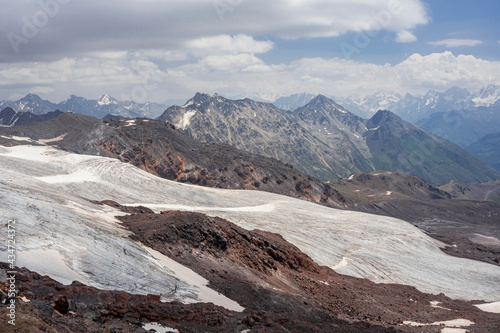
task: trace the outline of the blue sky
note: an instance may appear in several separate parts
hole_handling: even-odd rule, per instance
[[[413,53],[428,54],[438,52],[451,51],[455,53],[471,54],[486,60],[500,60],[500,0],[482,0],[478,1],[462,0],[434,0],[424,2],[430,17],[430,23],[416,27],[413,31],[419,40],[412,43],[395,43],[393,34],[387,31],[380,31],[379,35],[370,39],[367,47],[361,53],[353,53],[351,59],[382,65],[386,63],[396,64],[404,60]],[[294,40],[284,40],[277,38],[272,39],[276,44],[276,48],[262,57],[277,64],[285,59],[292,60],[301,57],[315,56],[320,57],[344,57],[339,46],[342,42],[353,44],[358,33],[351,32],[341,36],[330,38],[318,38]],[[481,41],[483,43],[474,47],[466,46],[450,48],[444,45],[432,45],[427,43],[448,39],[465,39]]]
[[[57,103],[72,94],[94,99],[107,92],[116,98],[143,101],[187,100],[196,92],[218,93],[231,98],[244,97],[269,100],[299,92],[321,93],[330,96],[367,95],[381,90],[402,93],[423,94],[429,90],[443,91],[453,86],[462,86],[472,92],[488,84],[500,84],[500,0],[435,0],[431,1],[417,0],[276,0],[269,2],[262,0],[109,0],[105,2],[94,0],[20,0],[15,2],[0,0],[2,5],[0,16],[0,100],[20,98],[28,93],[36,93]]]

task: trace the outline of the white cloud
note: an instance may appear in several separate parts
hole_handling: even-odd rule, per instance
[[[396,37],[396,42],[401,43],[408,43],[417,41],[417,37],[414,34],[407,30],[403,30],[399,32],[398,33]]]
[[[214,53],[219,51],[233,53],[264,53],[269,51],[274,47],[274,43],[270,41],[257,41],[252,37],[245,35],[238,35],[234,36],[224,35],[219,35],[219,36],[199,38],[187,42],[186,45],[189,50],[202,50],[206,52]]]
[[[255,55],[250,53],[210,55],[163,70],[153,61],[129,55],[121,59],[83,58],[67,58],[52,62],[21,63],[8,66],[0,66],[0,94],[4,96],[15,96],[24,95],[29,91],[38,92],[44,97],[57,102],[75,93],[92,99],[107,92],[121,100],[138,86],[142,87],[153,77],[158,83],[147,89],[147,100],[161,101],[171,98],[188,98],[197,91],[212,93],[217,92],[229,97],[272,98],[303,91],[338,96],[370,94],[382,90],[391,90],[402,93],[422,94],[432,89],[442,91],[454,86],[460,86],[473,91],[488,84],[500,84],[500,79],[496,73],[500,72],[500,62],[484,60],[470,55],[455,55],[449,52],[424,55],[414,54],[396,65],[380,65],[337,58],[304,58],[284,64],[270,65]]]
[[[447,39],[443,40],[431,42],[428,42],[428,44],[436,46],[444,46],[449,48],[458,47],[471,47],[479,45],[483,43],[481,40],[465,39]]]
[[[325,37],[334,37],[350,32],[382,30],[398,33],[405,31],[407,36],[414,27],[429,23],[429,18],[423,0],[372,0],[368,2],[359,0],[281,0],[269,1],[259,0],[245,1],[213,0],[151,0],[147,1],[133,0],[109,0],[105,2],[94,0],[81,1],[73,1],[61,6],[55,15],[49,17],[48,21],[18,46],[19,51],[16,55],[8,38],[0,38],[0,62],[9,62],[43,60],[56,60],[65,57],[78,57],[94,52],[112,52],[107,55],[114,57],[119,51],[158,49],[172,51],[183,51],[190,48],[198,50],[213,47],[232,52],[263,53],[272,48],[272,43],[252,39],[267,36],[290,39]],[[38,12],[43,14],[43,9],[37,1],[17,1],[4,4],[0,16],[0,35],[6,36],[11,32],[23,37],[23,17],[32,22]]]

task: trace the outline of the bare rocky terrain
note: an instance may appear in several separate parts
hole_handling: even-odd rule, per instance
[[[228,144],[243,150],[277,159],[293,165],[301,171],[324,181],[330,180],[340,177],[347,177],[354,172],[370,172],[376,170],[398,170],[422,178],[428,183],[436,186],[454,179],[469,182],[481,182],[498,179],[499,174],[484,162],[456,145],[403,120],[395,114],[386,110],[380,110],[372,115],[368,120],[357,116],[323,95],[316,96],[305,105],[293,111],[284,111],[271,104],[246,99],[238,100],[227,99],[221,96],[198,93],[183,106],[174,106],[167,109],[158,119],[171,123],[193,138],[205,142]]]

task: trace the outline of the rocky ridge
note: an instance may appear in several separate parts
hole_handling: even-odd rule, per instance
[[[293,165],[299,170],[325,181],[341,177],[346,177],[355,172],[368,172],[376,170],[388,170],[401,171],[420,177],[435,186],[454,179],[470,182],[481,182],[499,178],[500,174],[474,156],[457,146],[439,138],[403,120],[389,111],[379,111],[369,120],[361,119],[323,95],[318,95],[305,105],[292,112],[281,110],[271,104],[253,101],[248,99],[238,100],[230,100],[217,95],[212,96],[198,93],[183,106],[170,107],[158,119],[173,124],[192,137],[199,141],[229,144],[243,150],[277,159]]]

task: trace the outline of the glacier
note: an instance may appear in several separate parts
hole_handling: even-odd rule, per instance
[[[441,251],[442,243],[429,237],[419,229],[404,221],[388,217],[335,209],[288,197],[265,192],[242,190],[225,190],[178,183],[157,177],[131,165],[110,158],[73,154],[48,146],[26,145],[0,148],[0,224],[5,235],[7,221],[14,218],[17,222],[18,264],[67,283],[73,280],[106,289],[113,289],[145,294],[149,293],[160,294],[165,299],[179,299],[187,302],[209,300],[232,309],[242,310],[237,303],[208,289],[203,281],[193,282],[193,272],[186,273],[181,269],[129,239],[129,232],[122,228],[114,216],[124,214],[109,207],[92,204],[90,200],[111,200],[130,206],[143,205],[157,212],[174,209],[199,212],[226,219],[246,229],[260,229],[280,234],[321,265],[329,266],[339,273],[369,279],[378,283],[395,283],[415,286],[421,291],[436,294],[443,293],[450,297],[468,300],[500,301],[500,267],[476,261],[449,256]],[[6,247],[0,244],[0,260],[7,256]]]

